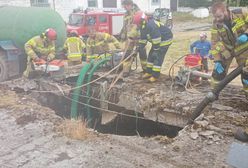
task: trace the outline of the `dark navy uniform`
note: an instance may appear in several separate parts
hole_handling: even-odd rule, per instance
[[[165,55],[169,47],[172,42],[173,35],[171,31],[171,30],[161,23],[151,18],[146,22],[142,23],[140,29],[139,52],[140,56],[144,59],[148,56],[146,52],[145,47],[147,43],[148,42],[152,43],[152,47],[149,53],[147,61],[146,73],[151,74],[154,78],[158,78],[160,75],[161,67],[163,63]]]

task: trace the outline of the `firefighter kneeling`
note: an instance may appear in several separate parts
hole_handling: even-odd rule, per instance
[[[55,57],[55,41],[57,37],[57,34],[55,30],[51,28],[49,28],[43,33],[40,36],[36,36],[26,42],[24,48],[25,48],[25,52],[27,55],[27,67],[23,74],[25,78],[26,77],[29,78],[31,77],[30,74],[33,70],[34,72],[34,67],[32,66],[33,62],[31,61],[38,61],[41,59],[45,60],[46,61],[50,61],[54,59]]]
[[[113,45],[117,50],[121,50],[120,44],[117,39],[113,36],[107,33],[99,32],[98,33],[94,27],[91,28],[89,28],[88,35],[89,36],[87,40],[86,48],[87,52],[87,61],[93,60],[96,59],[100,59],[106,57],[111,56],[111,45]]]
[[[67,52],[67,57],[69,65],[71,64],[72,65],[80,64],[82,61],[82,55],[83,57],[85,47],[86,47],[83,41],[79,38],[78,33],[76,30],[74,30],[69,33],[69,36],[65,42],[64,47],[64,51]]]
[[[159,78],[162,64],[163,64],[164,58],[167,51],[172,42],[172,39],[173,35],[171,31],[171,30],[161,23],[157,21],[152,18],[149,18],[141,11],[137,12],[136,12],[133,19],[133,23],[136,24],[139,28],[140,32],[139,49],[139,53],[140,57],[147,57],[145,47],[148,41],[152,43],[152,46],[148,56],[146,68],[145,72],[147,72],[143,75],[143,79],[148,79],[149,82],[155,82]]]

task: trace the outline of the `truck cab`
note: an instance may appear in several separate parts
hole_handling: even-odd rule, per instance
[[[99,11],[89,11],[91,12],[84,11],[81,11],[70,14],[69,19],[69,21],[67,25],[67,32],[69,32],[73,30],[77,31],[79,35],[83,35],[87,34],[88,29],[94,27],[97,31],[101,32],[105,32],[111,34],[111,35],[115,35],[119,34],[123,26],[123,22],[124,14],[122,13],[118,13]]]

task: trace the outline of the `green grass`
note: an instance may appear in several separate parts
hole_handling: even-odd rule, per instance
[[[200,22],[204,22],[211,23],[212,21],[212,16],[210,15],[209,17],[205,18],[197,18],[193,16],[190,12],[173,12],[173,20],[174,24],[176,22],[184,22],[191,21]]]

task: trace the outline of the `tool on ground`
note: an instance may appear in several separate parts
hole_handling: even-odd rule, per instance
[[[35,71],[40,71],[45,73],[42,74],[47,75],[47,74],[54,77],[56,76],[56,77],[60,76],[64,74],[65,63],[64,60],[60,60],[56,59],[49,62],[50,61],[45,61],[44,59],[40,59],[37,61],[33,61],[33,66]]]
[[[187,87],[188,83],[188,81],[195,82],[199,82],[199,81],[201,77],[206,79],[210,79],[211,78],[211,74],[205,73],[201,71],[201,68],[202,64],[200,55],[196,54],[189,54],[184,56],[184,66],[182,67],[180,67],[180,69],[178,72],[177,76],[175,78],[175,84],[180,85]]]

